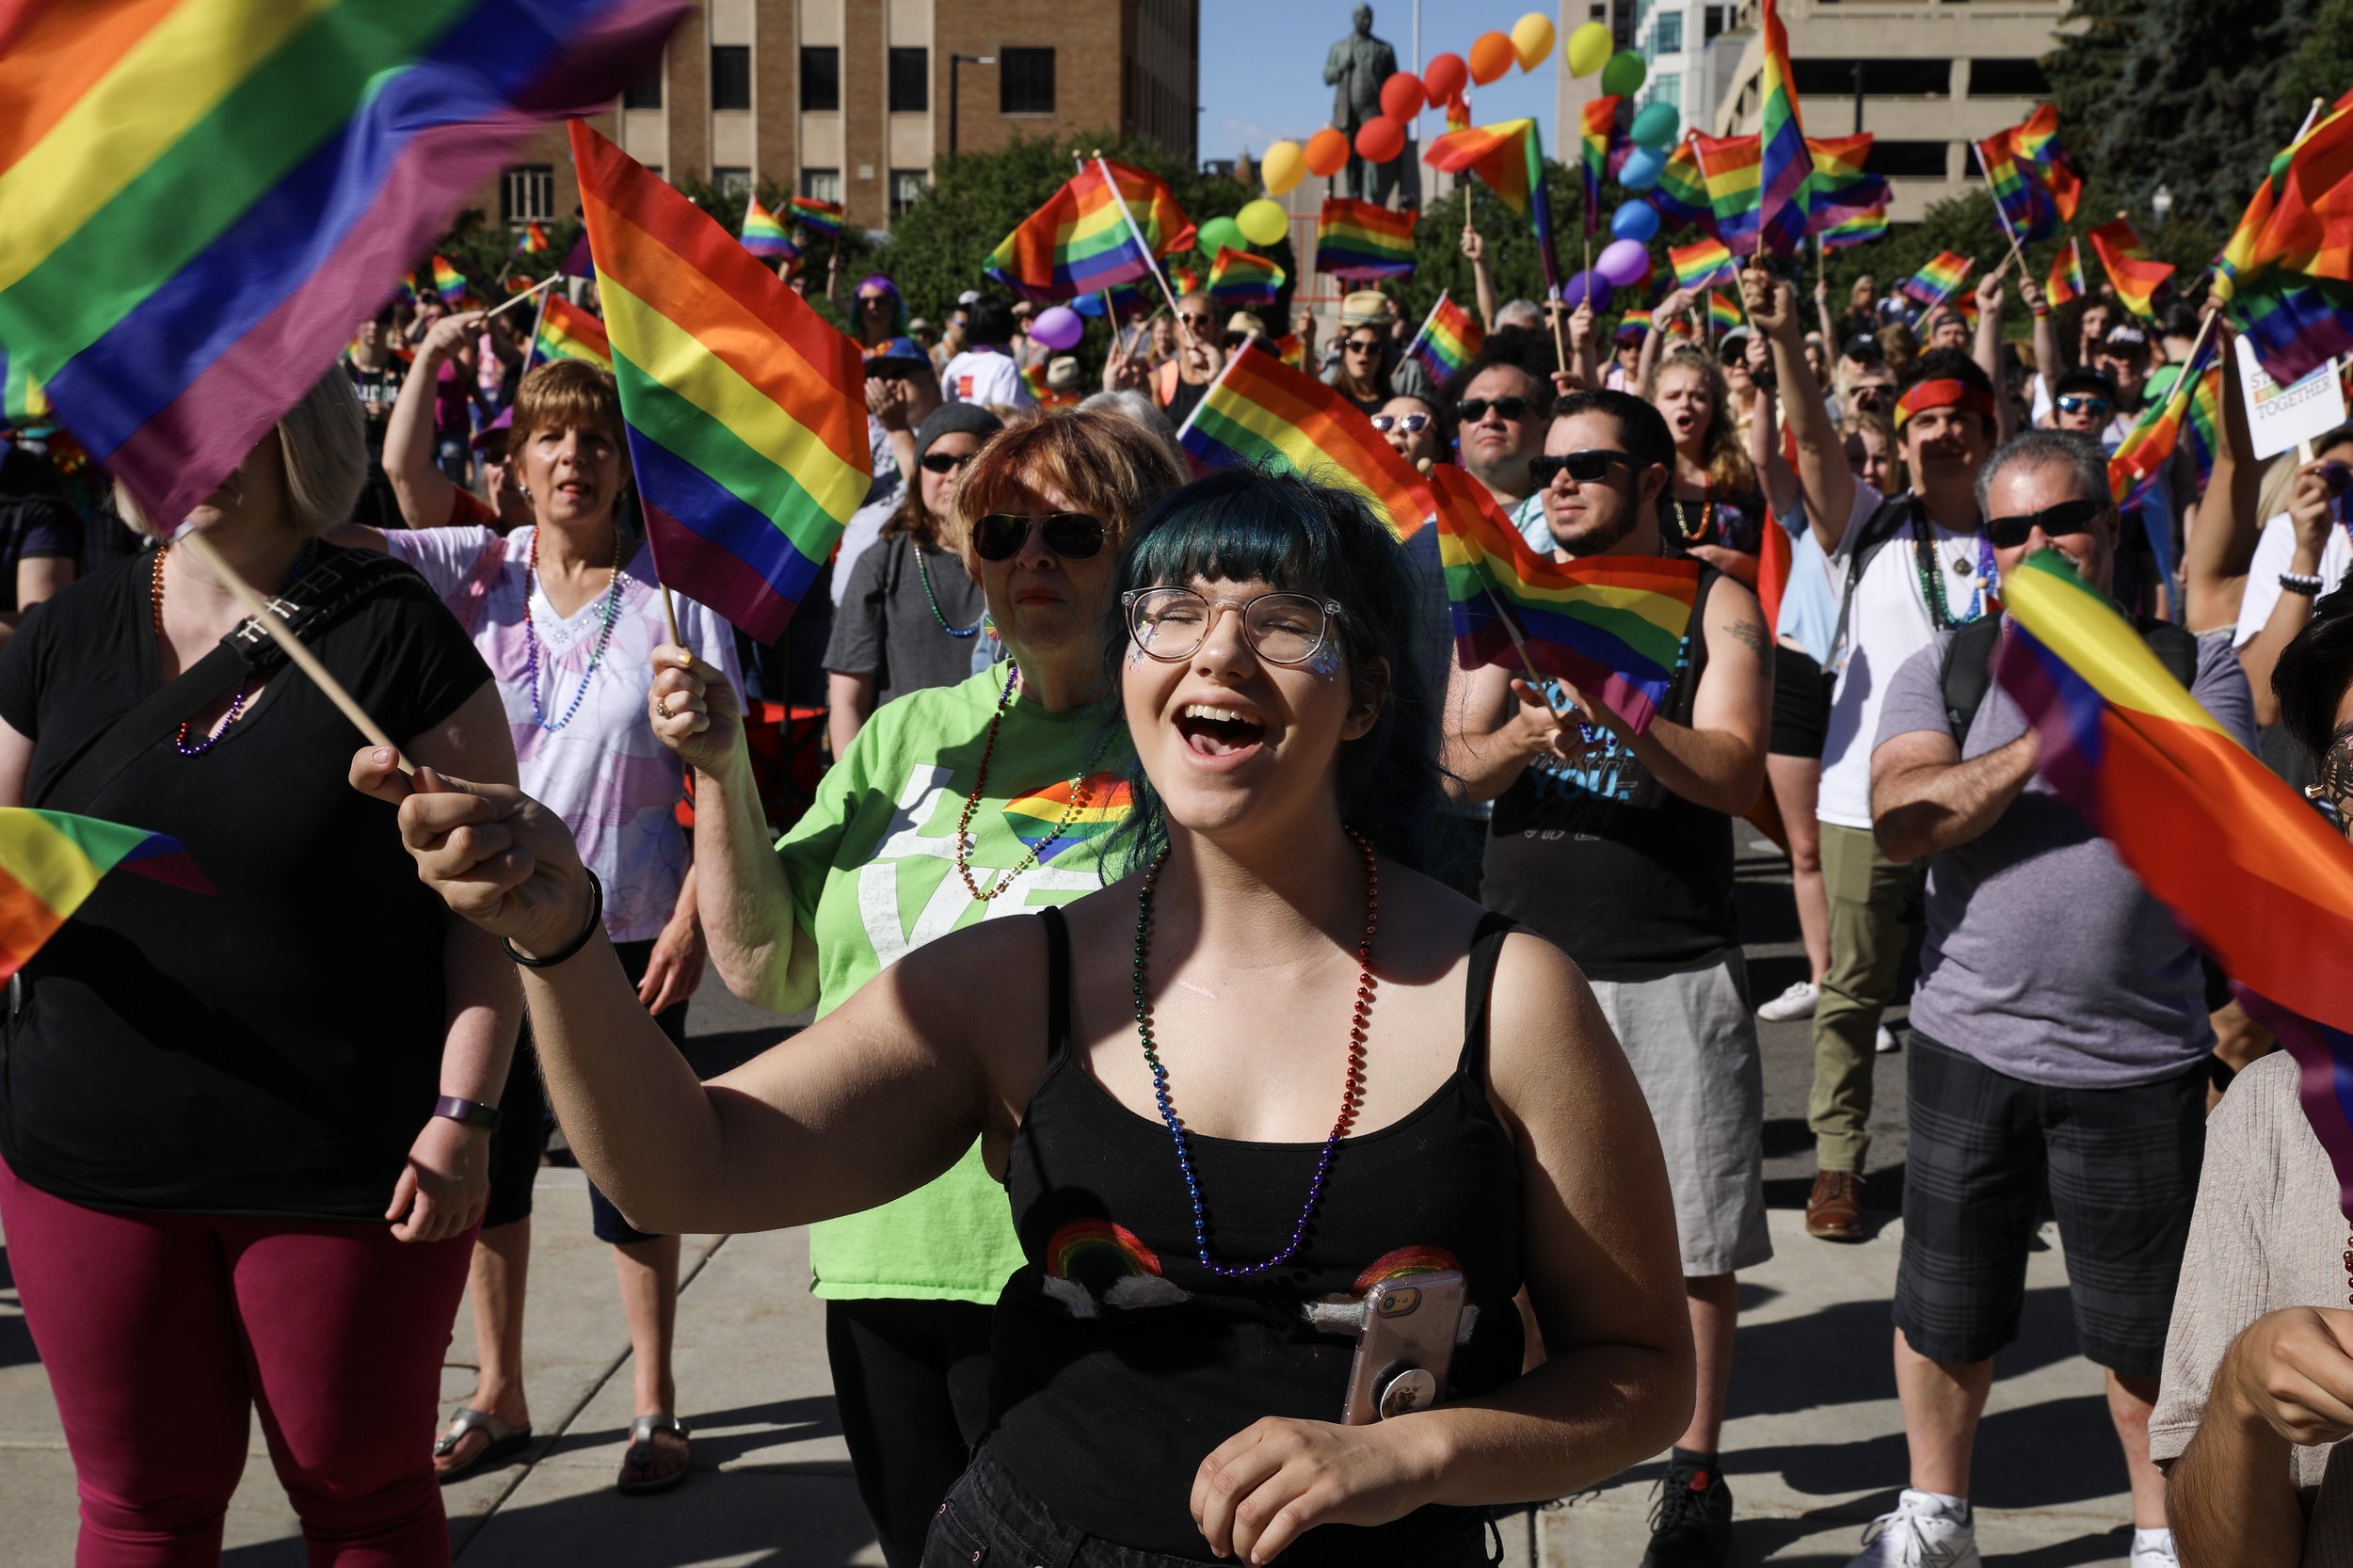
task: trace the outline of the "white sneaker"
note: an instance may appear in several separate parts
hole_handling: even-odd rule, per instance
[[[1875,1051],[1880,1054],[1894,1054],[1900,1048],[1897,1036],[1882,1023],[1878,1027],[1875,1037]]]
[[[1763,1004],[1757,1009],[1756,1016],[1760,1020],[1770,1022],[1789,1021],[1812,1017],[1818,1000],[1819,989],[1812,982],[1801,980],[1792,984],[1778,997]]]
[[[2138,1530],[2128,1559],[2128,1568],[2178,1568],[2178,1559],[2170,1531],[2167,1529],[2156,1542],[2144,1540]]]
[[[1974,1520],[1954,1518],[1934,1496],[1906,1488],[1900,1495],[1898,1510],[1876,1518],[1863,1535],[1864,1550],[1850,1560],[1848,1568],[1983,1568],[1974,1539]]]

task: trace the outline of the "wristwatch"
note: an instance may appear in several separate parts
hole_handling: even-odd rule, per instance
[[[495,1131],[500,1123],[500,1112],[495,1106],[453,1096],[443,1096],[437,1099],[431,1114],[455,1120],[468,1127]]]

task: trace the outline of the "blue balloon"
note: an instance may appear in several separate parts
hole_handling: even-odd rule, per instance
[[[1655,236],[1660,226],[1660,218],[1657,210],[1647,202],[1628,202],[1619,206],[1610,216],[1609,229],[1614,238],[1645,243]]]
[[[1667,160],[1667,154],[1659,150],[1638,146],[1627,157],[1617,176],[1618,182],[1624,188],[1636,191],[1646,191],[1655,185],[1662,173]]]
[[[1608,311],[1612,292],[1612,284],[1594,270],[1577,272],[1562,283],[1561,291],[1562,300],[1572,310],[1589,301],[1597,313]]]

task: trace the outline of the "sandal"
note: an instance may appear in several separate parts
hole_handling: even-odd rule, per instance
[[[629,1445],[622,1464],[623,1472],[632,1466],[647,1470],[654,1465],[661,1456],[652,1440],[657,1433],[666,1432],[676,1435],[683,1447],[687,1444],[690,1431],[672,1415],[659,1414],[636,1417],[631,1426]],[[691,1448],[682,1464],[669,1473],[634,1480],[616,1475],[616,1488],[624,1494],[644,1495],[665,1491],[684,1480],[691,1465]]]
[[[449,1471],[437,1473],[440,1483],[446,1485],[514,1457],[528,1448],[534,1438],[530,1422],[512,1427],[488,1413],[470,1407],[461,1407],[454,1414],[449,1429],[435,1441],[432,1452],[437,1460],[450,1457],[468,1434],[479,1431],[489,1439],[472,1460]]]

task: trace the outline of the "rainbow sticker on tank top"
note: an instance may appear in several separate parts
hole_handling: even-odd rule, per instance
[[[1128,783],[1117,775],[1100,771],[1075,781],[1064,780],[1011,798],[1002,808],[1005,819],[1025,846],[1035,852],[1039,863],[1048,863],[1072,846],[1109,835],[1124,824],[1133,809]],[[1083,792],[1086,804],[1064,820],[1077,792]]]
[[[1092,1319],[1105,1306],[1128,1310],[1173,1304],[1189,1299],[1189,1294],[1161,1276],[1161,1264],[1155,1252],[1130,1230],[1104,1219],[1091,1218],[1067,1222],[1051,1234],[1044,1252],[1046,1293],[1068,1307],[1074,1318]]]
[[[1428,1273],[1445,1272],[1461,1272],[1461,1265],[1453,1256],[1444,1249],[1431,1246],[1413,1246],[1394,1250],[1379,1257],[1359,1275],[1354,1284],[1354,1295],[1361,1300],[1378,1283]]]

